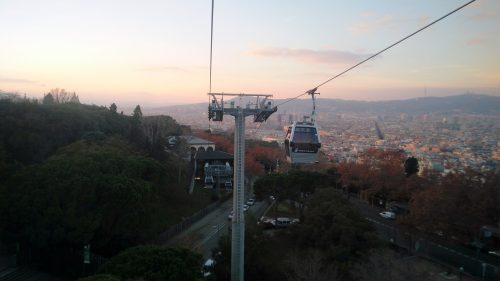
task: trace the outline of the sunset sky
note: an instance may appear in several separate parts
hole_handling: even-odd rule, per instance
[[[152,1],[70,0],[0,0],[0,91],[14,91],[34,97],[40,97],[52,88],[62,88],[78,94],[82,102],[107,105],[113,102],[123,106],[138,104],[152,106],[206,102],[209,89],[210,18],[211,0]],[[288,98],[300,94],[469,1],[447,0],[366,0],[362,1],[302,0],[215,0],[212,91],[219,92],[273,94],[275,98]],[[404,99],[421,96],[439,96],[463,94],[467,92],[500,96],[500,0],[479,0],[469,6],[364,65],[320,88],[321,98],[336,98],[358,100]]]

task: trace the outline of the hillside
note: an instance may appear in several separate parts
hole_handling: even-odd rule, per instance
[[[156,236],[181,219],[201,209],[211,202],[208,192],[188,195],[185,188],[188,184],[189,174],[188,164],[176,155],[185,150],[181,144],[166,151],[165,136],[181,134],[181,126],[168,116],[143,117],[139,112],[133,116],[122,115],[109,108],[77,104],[45,104],[29,101],[14,102],[0,99],[0,244],[7,245],[20,244],[23,252],[29,251],[34,259],[57,260],[57,255],[46,256],[45,252],[54,252],[80,248],[84,243],[91,243],[93,253],[110,256],[125,248],[154,240]]]

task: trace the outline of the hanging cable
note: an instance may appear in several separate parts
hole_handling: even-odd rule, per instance
[[[212,79],[212,58],[213,40],[213,25],[214,7],[214,0],[212,0],[211,20],[211,31],[210,50],[210,57],[209,76],[209,93],[211,93]],[[208,130],[211,132],[211,119],[209,118]],[[210,96],[209,98],[209,105],[210,103]]]
[[[212,0],[211,20],[211,32],[210,49],[210,76],[209,81],[210,79],[209,86],[209,93],[211,93],[212,79],[212,58],[213,40],[213,25],[214,7],[214,0]]]
[[[295,97],[288,99],[282,103],[281,103],[276,106],[280,106],[298,98],[311,92],[312,91],[314,92],[318,88],[326,84],[344,74],[366,62],[397,45],[429,27],[451,15],[476,1],[477,0],[472,0],[441,17],[437,19],[400,40],[383,49],[360,62],[352,66],[322,83],[318,85],[314,88],[303,93]]]

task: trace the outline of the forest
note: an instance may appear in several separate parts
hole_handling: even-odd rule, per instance
[[[43,102],[0,100],[0,236],[2,253],[17,252],[19,257],[41,262],[49,270],[60,270],[61,264],[72,263],[66,257],[68,252],[81,252],[84,245],[90,245],[92,254],[110,257],[132,246],[151,242],[162,232],[185,216],[189,215],[211,203],[209,195],[189,196],[186,191],[189,176],[189,162],[183,160],[186,144],[181,140],[174,146],[166,146],[166,136],[179,136],[190,129],[179,125],[169,116],[144,117],[138,105],[130,117],[117,112],[115,103],[108,108],[69,102],[54,102],[45,98]]]

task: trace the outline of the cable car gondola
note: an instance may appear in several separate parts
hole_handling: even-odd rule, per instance
[[[292,125],[288,126],[287,132],[284,143],[285,145],[286,157],[289,162],[293,164],[304,164],[319,163],[319,152],[321,145],[318,129],[315,120],[315,99],[314,95],[320,93],[315,93],[316,88],[307,92],[312,96],[313,104],[313,110],[310,118],[310,122],[306,120],[306,115],[303,122],[294,121]]]

